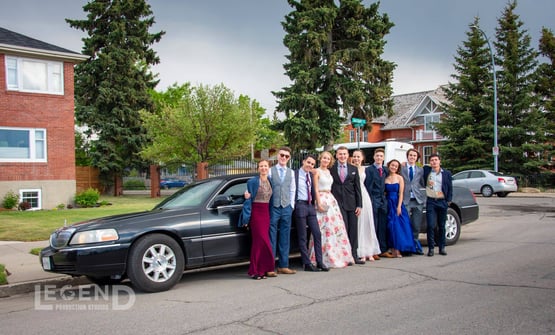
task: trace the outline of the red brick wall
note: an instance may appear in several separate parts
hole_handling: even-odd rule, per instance
[[[5,60],[4,55],[0,53],[0,126],[32,128],[45,128],[47,137],[47,163],[6,163],[0,162],[0,180],[75,180],[74,118],[74,74],[73,63],[64,62],[64,95],[41,94],[10,91],[6,90]]]

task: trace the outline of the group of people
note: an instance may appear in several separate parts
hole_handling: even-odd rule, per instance
[[[324,151],[318,156],[318,166],[316,156],[306,155],[299,170],[293,170],[287,166],[291,156],[291,148],[281,147],[278,152],[278,163],[271,168],[268,160],[258,161],[258,175],[248,180],[244,206],[239,221],[239,226],[249,226],[252,236],[250,263],[248,273],[251,278],[258,280],[283,274],[296,274],[289,266],[290,238],[291,224],[296,225],[299,248],[304,271],[327,272],[331,268],[340,268],[385,258],[398,258],[408,254],[424,254],[418,238],[424,205],[426,207],[428,256],[433,256],[435,243],[434,232],[437,224],[439,253],[445,256],[445,224],[448,207],[452,197],[452,185],[450,172],[441,168],[439,155],[435,154],[430,155],[430,166],[419,167],[416,163],[420,156],[417,150],[411,149],[407,152],[407,162],[403,163],[393,159],[384,166],[385,153],[383,149],[375,149],[373,165],[364,166],[364,153],[359,150],[354,151],[351,158],[347,147],[339,147],[335,153],[336,162],[330,152]]]

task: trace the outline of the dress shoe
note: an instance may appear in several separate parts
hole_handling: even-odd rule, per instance
[[[389,252],[385,252],[381,254],[378,256],[385,258],[394,258],[394,256]]]
[[[445,250],[446,249],[440,249],[439,252],[440,255],[446,256],[447,254]]]
[[[296,270],[294,270],[287,268],[278,268],[277,271],[278,274],[295,274],[296,272]]]
[[[304,271],[311,272],[319,272],[320,270],[320,269],[316,267],[312,264],[307,264],[305,265],[304,266]]]
[[[321,270],[321,271],[328,272],[329,270],[329,268],[324,265],[320,264],[318,266],[317,264],[317,268]]]
[[[380,256],[378,255],[374,255],[372,256],[374,260],[380,260]]]
[[[352,262],[350,262],[346,265],[348,266],[352,266],[355,264]]]
[[[418,251],[414,252],[414,254],[419,255],[424,255],[424,252],[421,250],[416,250]]]
[[[277,277],[277,276],[276,272],[272,272],[274,271],[270,272],[267,272],[266,275],[268,277]]]
[[[434,250],[432,249],[430,249],[427,254],[428,257],[430,257],[434,256]]]
[[[357,258],[355,261],[355,263],[361,265],[365,264],[365,261]]]

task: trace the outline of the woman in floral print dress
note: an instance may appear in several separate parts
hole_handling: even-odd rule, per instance
[[[317,216],[321,232],[323,261],[324,265],[330,268],[343,268],[354,262],[351,251],[351,247],[343,219],[337,201],[331,193],[331,187],[333,179],[328,168],[333,164],[333,156],[327,151],[321,153],[319,159],[320,164],[314,175],[314,183],[316,190]],[[311,260],[315,262],[313,241],[311,240],[309,246],[311,253]]]

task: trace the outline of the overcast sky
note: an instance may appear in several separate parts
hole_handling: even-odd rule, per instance
[[[284,32],[281,25],[284,16],[292,10],[285,0],[150,0],[156,23],[151,32],[166,31],[166,35],[154,47],[160,58],[161,63],[153,68],[159,75],[160,83],[157,89],[162,90],[174,83],[182,84],[186,82],[213,85],[221,83],[233,90],[237,95],[244,94],[259,101],[269,115],[273,114],[276,103],[271,91],[277,91],[290,83],[282,68],[288,51],[283,45]],[[497,21],[507,4],[507,0],[381,0],[380,12],[388,14],[395,25],[386,37],[387,43],[383,58],[396,63],[393,85],[394,95],[434,89],[450,81],[456,49],[466,38],[466,32],[476,16],[480,18],[482,30],[493,40]],[[81,53],[83,33],[70,27],[63,19],[86,19],[86,14],[82,8],[87,0],[22,0],[16,1],[0,0],[0,27]],[[524,27],[532,37],[532,46],[537,49],[541,28],[546,27],[555,32],[555,0],[519,0],[516,12],[524,23]]]

